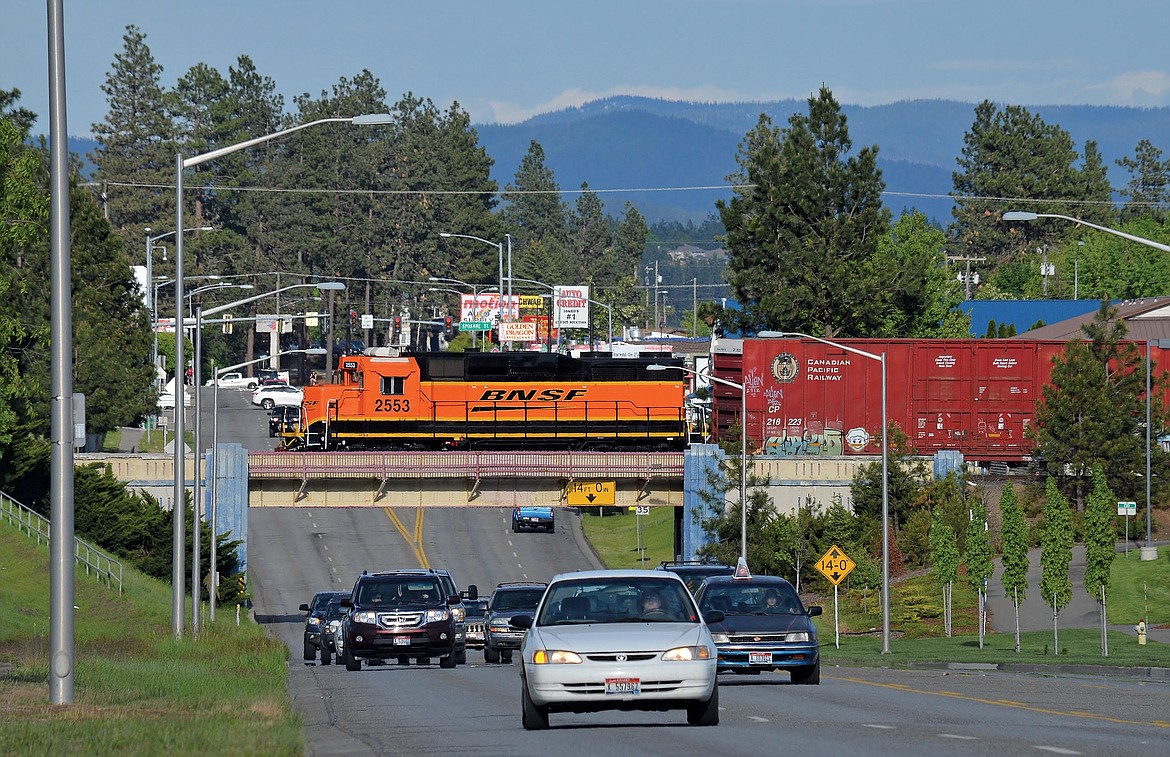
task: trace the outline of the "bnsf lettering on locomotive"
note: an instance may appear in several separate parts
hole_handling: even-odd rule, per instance
[[[586,389],[560,389],[550,388],[542,390],[532,389],[528,390],[512,389],[514,390],[494,389],[485,390],[481,396],[480,401],[519,401],[523,402],[532,401],[547,401],[573,400],[588,393]]]

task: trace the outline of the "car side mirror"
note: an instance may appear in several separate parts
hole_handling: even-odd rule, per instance
[[[303,603],[299,606],[299,610],[304,612],[308,612],[309,610],[309,606],[307,603]]]
[[[478,589],[477,585],[473,584],[469,584],[467,589],[464,593],[465,597],[470,600],[477,600],[479,597]]]
[[[534,619],[531,615],[519,615],[518,616],[514,616],[509,619],[509,625],[514,628],[521,629],[528,629],[532,627]]]
[[[706,624],[711,625],[721,623],[725,620],[726,616],[724,612],[720,610],[709,610],[703,614],[703,618]]]
[[[820,616],[824,609],[820,606],[809,606],[807,609],[807,614],[811,617]]]

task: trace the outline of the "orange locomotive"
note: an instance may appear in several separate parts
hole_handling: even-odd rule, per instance
[[[648,371],[649,364],[682,365],[678,358],[571,357],[553,353],[511,352],[407,353],[394,357],[355,355],[341,357],[334,382],[305,387],[300,426],[282,433],[281,448],[293,450],[380,449],[473,449],[682,450],[687,438],[682,371]]]

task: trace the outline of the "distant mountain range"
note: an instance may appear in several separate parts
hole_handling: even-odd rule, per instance
[[[730,195],[726,190],[674,191],[670,188],[724,186],[728,175],[735,171],[738,145],[764,112],[782,129],[794,113],[807,114],[806,100],[721,104],[682,102],[623,96],[591,102],[576,108],[541,115],[515,125],[476,125],[482,145],[496,161],[492,176],[504,187],[513,177],[533,138],[545,149],[547,163],[564,190],[576,190],[586,180],[592,190],[651,189],[659,191],[607,192],[601,195],[609,213],[618,215],[627,200],[650,220],[699,220],[714,212],[714,200]],[[974,121],[975,103],[921,99],[878,106],[842,105],[855,149],[876,144],[887,191],[885,203],[896,215],[913,206],[943,224],[950,221],[952,177],[963,147],[963,137]],[[1130,175],[1114,165],[1117,158],[1133,155],[1138,141],[1147,139],[1170,155],[1170,108],[1134,108],[1087,106],[1026,106],[1049,124],[1068,130],[1079,152],[1087,139],[1096,140],[1115,188],[1126,185]]]
[[[562,190],[573,193],[584,182],[601,197],[611,215],[618,216],[628,200],[652,223],[660,220],[699,221],[715,211],[715,200],[728,197],[727,176],[735,171],[737,146],[765,112],[777,127],[785,127],[792,114],[808,112],[806,100],[721,104],[696,103],[621,96],[591,102],[582,106],[537,116],[515,125],[475,124],[482,145],[495,162],[491,174],[502,189],[511,181],[532,140],[539,142]],[[896,215],[912,207],[945,225],[950,220],[952,175],[963,146],[963,137],[974,121],[975,103],[922,99],[877,106],[842,105],[855,149],[876,144],[887,191],[884,202]],[[1046,122],[1068,130],[1079,152],[1087,139],[1096,140],[1115,188],[1125,186],[1130,175],[1115,165],[1116,159],[1133,155],[1138,142],[1146,138],[1170,156],[1170,108],[1067,106],[1026,106]],[[73,151],[84,155],[96,148],[94,141],[70,137]],[[576,195],[567,193],[566,200],[573,205]]]

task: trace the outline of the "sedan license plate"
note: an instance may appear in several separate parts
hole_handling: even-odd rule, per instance
[[[749,652],[749,664],[754,665],[763,665],[772,663],[772,652]]]
[[[640,678],[606,678],[606,695],[640,695]]]
[[[410,637],[403,635],[393,636],[393,641],[394,645],[401,646],[410,646]]]

